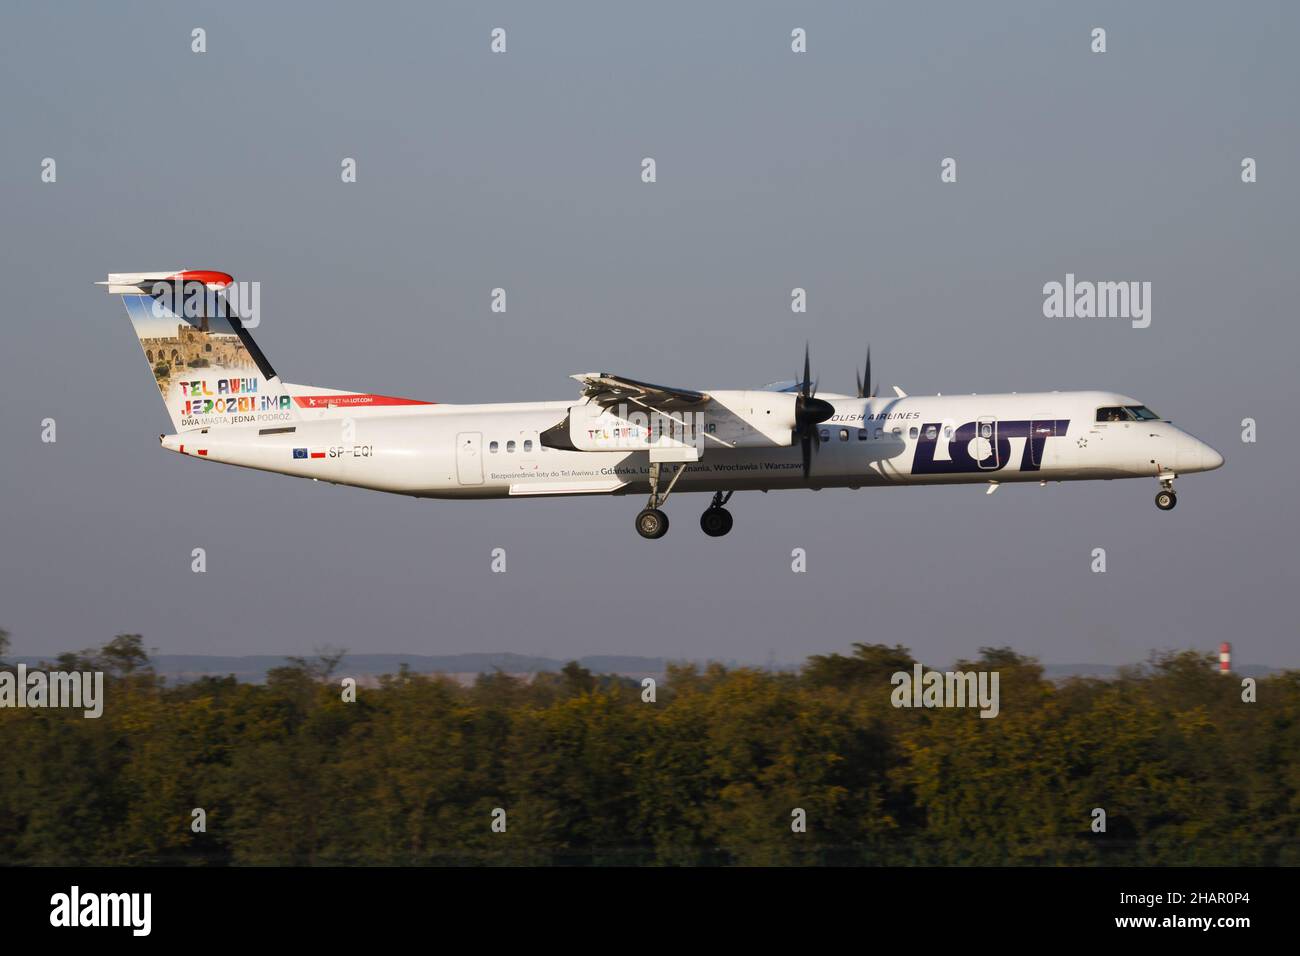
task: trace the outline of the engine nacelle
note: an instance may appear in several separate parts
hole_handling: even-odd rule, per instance
[[[729,447],[783,447],[792,445],[792,434],[797,424],[798,396],[792,393],[760,390],[710,391],[711,400],[708,406],[709,423],[713,426],[712,435]]]

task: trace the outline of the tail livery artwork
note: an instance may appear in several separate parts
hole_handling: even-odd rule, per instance
[[[456,405],[287,383],[273,369],[228,297],[234,280],[224,272],[179,270],[108,275],[108,292],[121,295],[174,428],[160,440],[169,451],[210,461],[417,497],[490,498],[607,494],[649,495],[635,528],[644,538],[661,538],[669,526],[662,507],[674,490],[713,494],[699,522],[707,536],[728,534],[733,519],[724,506],[737,490],[981,483],[992,493],[1001,483],[1148,477],[1159,481],[1156,506],[1167,511],[1177,504],[1172,482],[1179,475],[1216,469],[1224,463],[1221,454],[1132,398],[1103,390],[957,396],[876,396],[869,354],[854,395],[817,393],[807,351],[800,379],[747,390],[695,390],[655,385],[608,373],[579,373],[580,395],[568,401]]]

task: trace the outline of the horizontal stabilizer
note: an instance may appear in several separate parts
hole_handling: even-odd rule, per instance
[[[107,274],[107,281],[95,283],[106,286],[109,294],[151,294],[158,283],[169,282],[200,282],[210,289],[224,289],[233,283],[233,277],[226,273],[208,270],[166,270],[168,271]]]

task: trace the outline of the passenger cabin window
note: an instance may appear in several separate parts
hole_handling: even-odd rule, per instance
[[[523,452],[528,453],[532,451],[533,443],[531,440],[525,440],[523,443]]]
[[[938,431],[936,426],[932,425],[927,427],[926,432],[926,439],[930,441],[936,440],[938,436]]]
[[[892,430],[892,434],[896,436],[901,436],[903,431],[901,426],[895,426]]]
[[[839,437],[841,441],[848,441],[849,437],[849,430],[845,428],[841,428],[839,433]]]
[[[830,434],[828,429],[820,429],[820,437],[821,441],[828,442],[830,439]]]
[[[499,449],[499,445],[497,441],[491,441],[489,445],[489,449],[490,453],[497,453]]]
[[[952,435],[952,427],[949,425],[944,427],[944,437],[950,439],[951,439]]]
[[[859,428],[858,431],[858,440],[863,441],[867,439],[868,435],[868,430],[865,428]]]
[[[919,434],[919,429],[914,426],[909,429],[909,437],[912,439],[916,439]]]
[[[507,453],[514,453],[516,448],[516,443],[512,440],[507,442],[506,449]]]
[[[874,430],[874,438],[879,440],[882,436],[882,427],[876,426]]]

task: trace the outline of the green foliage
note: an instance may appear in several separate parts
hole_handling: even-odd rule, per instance
[[[290,659],[260,686],[211,677],[170,688],[155,675],[139,635],[120,635],[101,648],[62,655],[54,666],[105,671],[105,714],[95,721],[71,710],[0,709],[0,864],[660,864],[820,864],[1147,865],[1300,863],[1300,672],[1260,680],[1257,703],[1242,703],[1240,681],[1216,674],[1212,654],[1164,653],[1112,680],[1046,681],[1038,663],[1007,648],[988,648],[953,669],[996,669],[1002,701],[998,718],[982,719],[975,710],[893,708],[890,676],[916,664],[907,647],[855,644],[851,655],[817,655],[798,673],[670,665],[655,703],[642,702],[639,680],[593,674],[575,663],[527,681],[502,673],[483,675],[471,686],[401,670],[343,702],[336,673],[344,651]],[[1089,830],[1095,806],[1107,810],[1107,833]],[[206,810],[207,833],[191,831],[192,809]],[[508,814],[505,833],[490,829],[496,807]],[[807,832],[791,832],[794,809],[806,813]]]
[[[908,649],[898,645],[893,647],[855,643],[853,656],[846,657],[836,653],[828,655],[815,655],[809,659],[803,670],[803,679],[814,686],[834,688],[844,690],[887,682],[892,674],[899,671],[911,672],[915,662]]]

